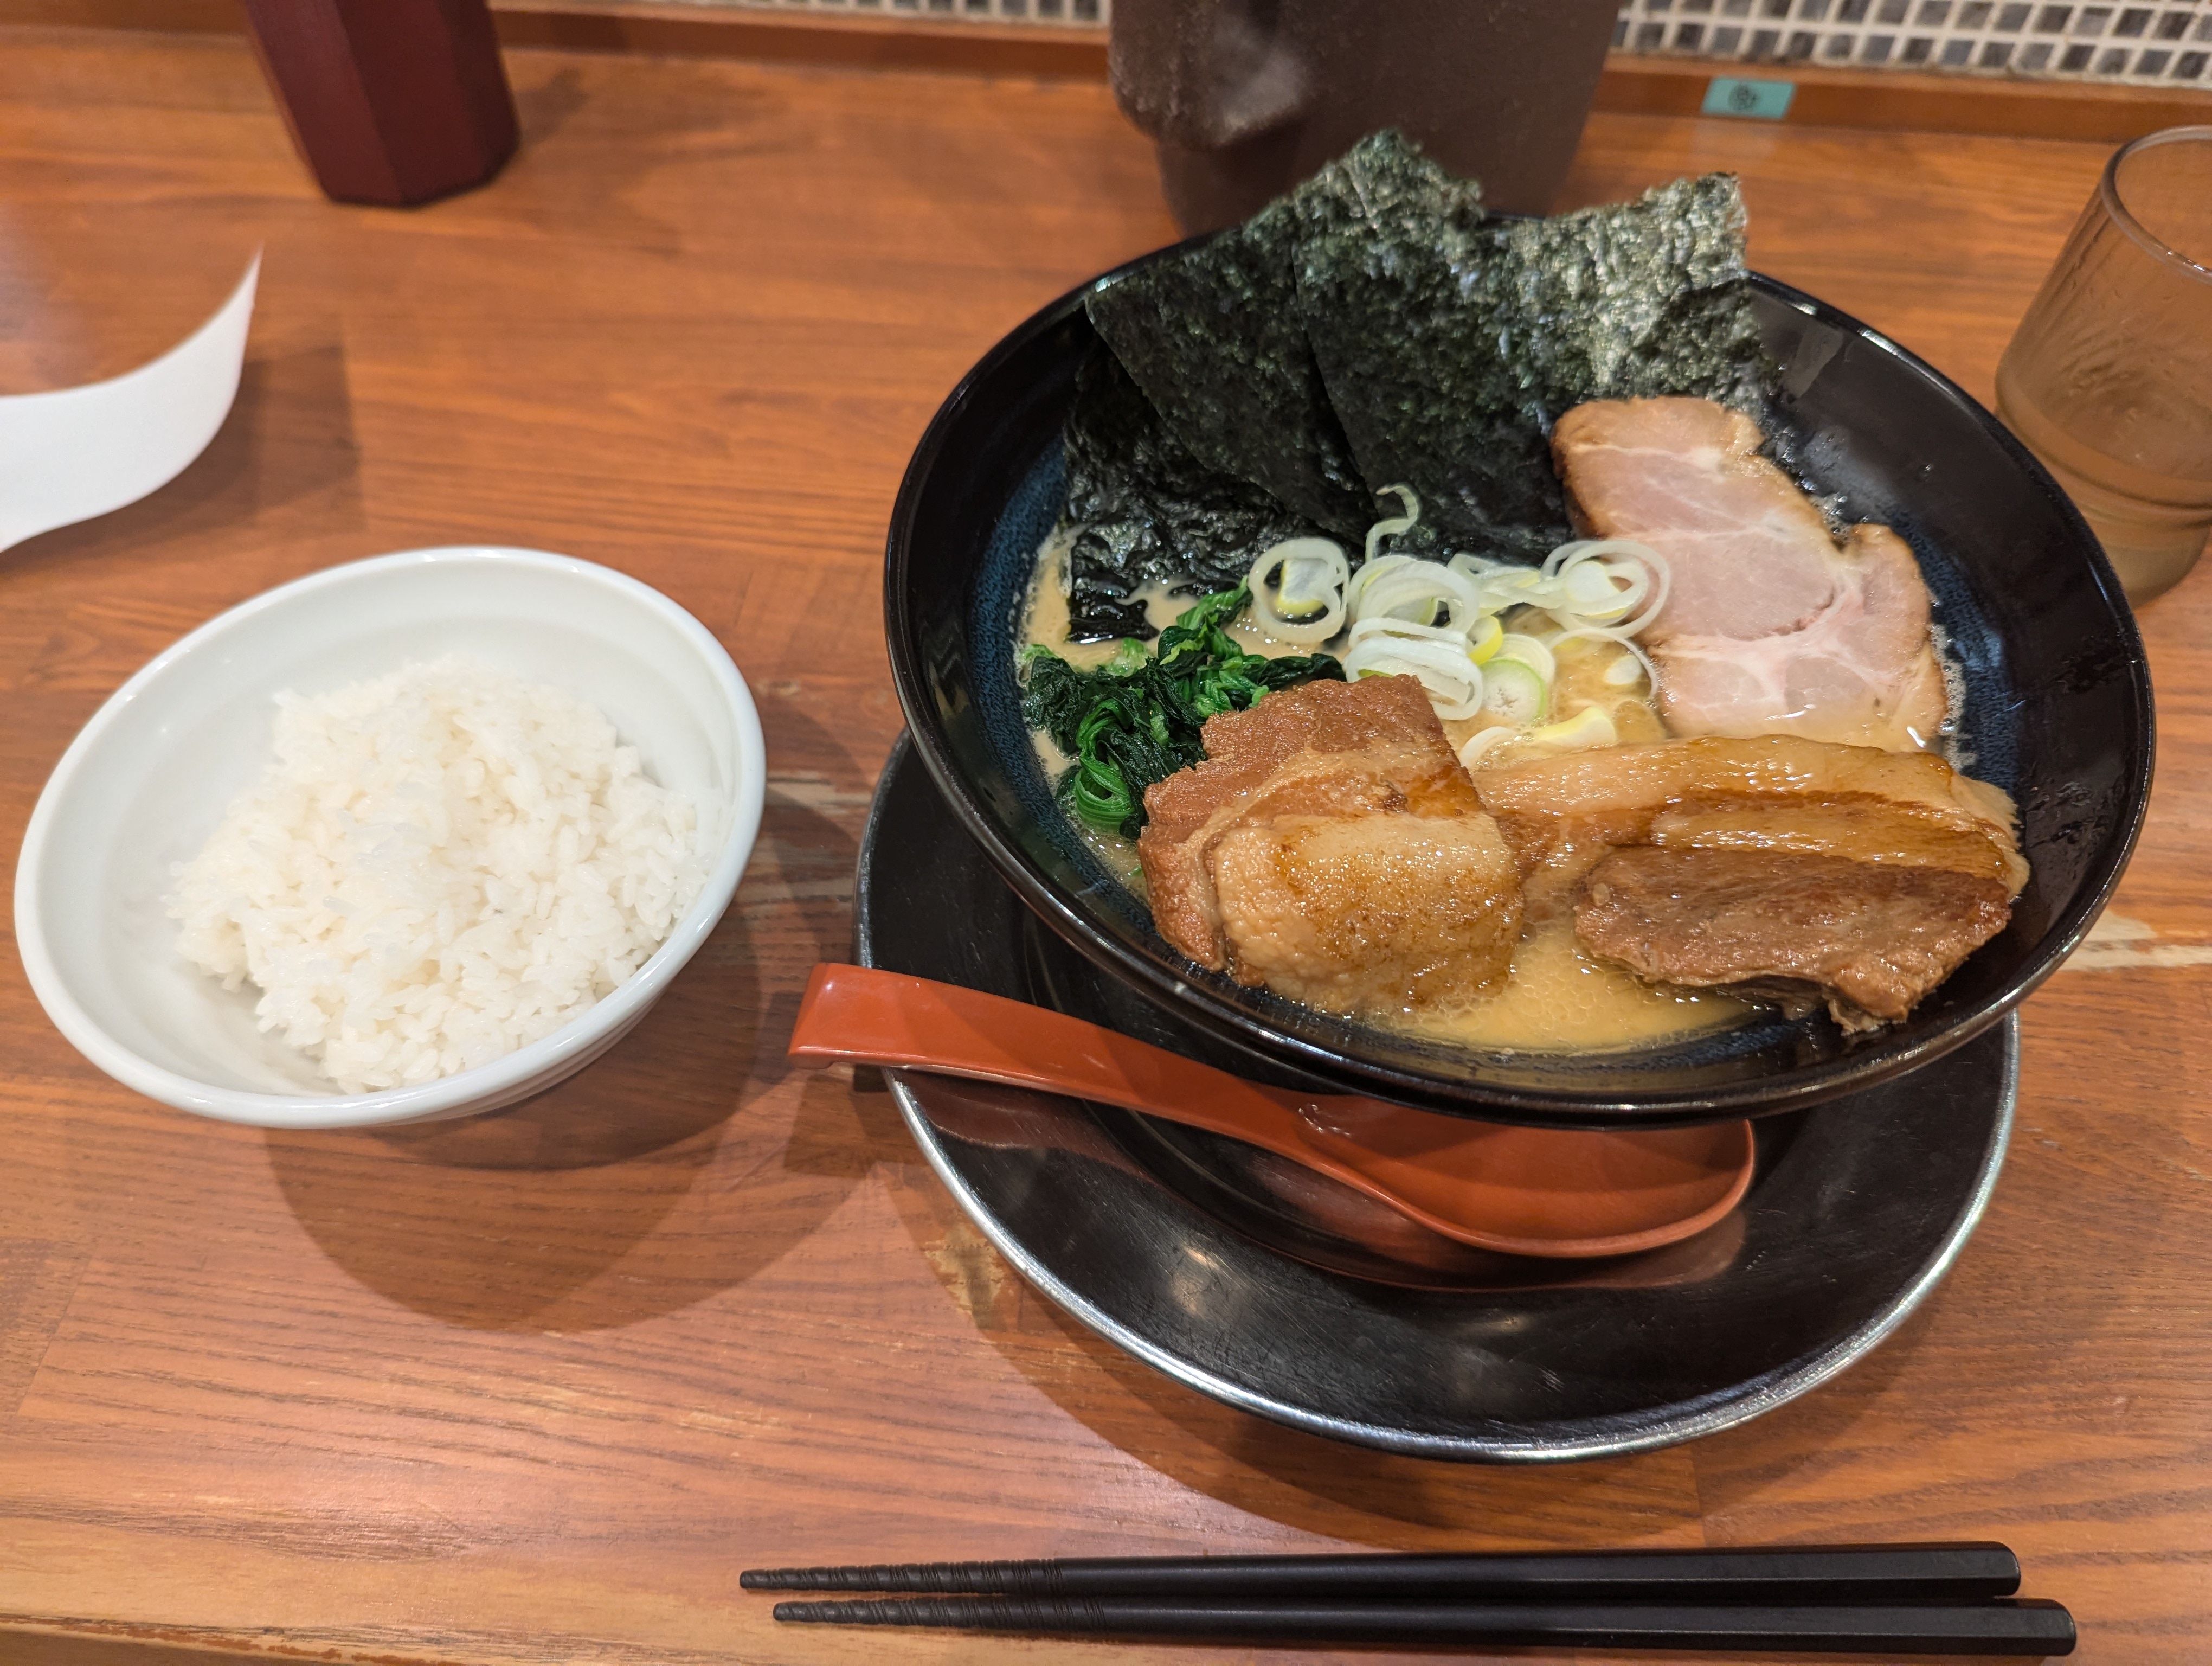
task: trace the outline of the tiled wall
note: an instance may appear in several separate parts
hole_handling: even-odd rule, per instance
[[[698,3],[743,4],[775,9],[872,15],[910,16],[953,21],[1004,21],[1095,28],[1109,21],[1110,0],[698,0]]]
[[[1614,46],[1629,52],[1741,61],[2065,78],[2212,88],[2212,0],[2149,0],[2145,3],[2058,3],[2045,0],[1623,0]],[[701,0],[793,10],[1096,27],[1109,21],[1111,0]],[[1351,3],[1388,4],[1392,0],[1350,0]]]
[[[2044,0],[1625,0],[1615,45],[1628,52],[1751,61],[2068,78],[2212,88],[2212,0],[2164,0],[2136,4],[2048,3]]]

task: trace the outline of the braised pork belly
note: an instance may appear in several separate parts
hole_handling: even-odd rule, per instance
[[[2016,846],[2010,800],[1933,756],[1771,736],[1747,740],[1697,739],[1573,755],[1478,774],[1475,788],[1522,863],[1528,912],[1540,919],[1571,908],[1577,939],[1588,951],[1657,983],[1719,989],[1798,1005],[1820,1000],[1848,1030],[1897,1021],[2004,925],[2027,870]]]
[[[1327,1011],[1375,1013],[1446,1006],[1486,994],[1506,976],[1519,933],[1518,869],[1490,817],[1472,811],[1450,817],[1381,812],[1337,818],[1279,816],[1238,824],[1215,843],[1210,863],[1231,958],[1239,978]]]
[[[1506,975],[1521,924],[1519,866],[1456,760],[1421,684],[1409,677],[1370,677],[1351,683],[1316,682],[1271,695],[1247,711],[1212,717],[1202,730],[1207,759],[1150,787],[1139,849],[1157,926],[1167,940],[1199,964],[1332,1012],[1378,1012],[1465,1000],[1495,987]]]
[[[1686,988],[1721,988],[1796,1009],[1822,999],[1840,1026],[1856,1031],[1899,1020],[2008,921],[2009,899],[1995,879],[1942,866],[1886,866],[1832,856],[1748,849],[1643,847],[1614,852],[1593,870],[1575,914],[1577,938],[1585,948],[1651,981]]]

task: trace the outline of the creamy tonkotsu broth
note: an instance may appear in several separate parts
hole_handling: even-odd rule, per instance
[[[1738,1025],[1753,1008],[1726,995],[1655,988],[1586,953],[1575,940],[1571,919],[1564,916],[1525,927],[1508,982],[1490,998],[1455,1007],[1365,1015],[1370,1020],[1403,1033],[1486,1049],[1601,1051],[1641,1046]],[[1018,632],[1021,646],[1041,645],[1080,667],[1099,666],[1113,657],[1117,641],[1070,642],[1065,541],[1054,537],[1041,547]],[[1664,734],[1639,683],[1633,690],[1605,679],[1617,654],[1599,642],[1562,653],[1558,686],[1565,705],[1603,704],[1625,740],[1657,739]],[[1067,819],[1109,868],[1140,897],[1146,889],[1134,841],[1095,828],[1072,814]],[[1166,628],[1196,599],[1153,583],[1136,593],[1155,629]],[[1251,652],[1276,657],[1312,651],[1273,640],[1256,628],[1247,615],[1229,629]],[[1072,762],[1043,731],[1032,730],[1031,741],[1048,779],[1057,780]],[[1483,727],[1476,721],[1446,722],[1447,734],[1455,748]]]
[[[1714,992],[1692,992],[1645,985],[1627,972],[1592,958],[1576,942],[1572,918],[1564,915],[1525,927],[1507,982],[1488,999],[1459,1006],[1406,1012],[1394,1026],[1422,1036],[1484,1049],[1595,1051],[1646,1044],[1740,1023],[1752,1010],[1747,1004]]]

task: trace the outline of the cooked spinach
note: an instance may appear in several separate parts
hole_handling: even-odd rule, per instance
[[[1247,653],[1224,629],[1249,602],[1243,585],[1204,598],[1160,634],[1155,654],[1134,640],[1125,641],[1107,666],[1079,670],[1042,646],[1032,645],[1022,654],[1025,717],[1076,761],[1057,787],[1081,819],[1093,826],[1133,838],[1146,823],[1145,788],[1205,758],[1200,731],[1207,718],[1249,708],[1266,693],[1317,678],[1342,680],[1342,667],[1329,655],[1270,658]]]

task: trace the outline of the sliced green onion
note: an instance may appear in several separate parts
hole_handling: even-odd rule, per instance
[[[1474,585],[1442,562],[1394,555],[1377,557],[1361,569],[1346,587],[1346,599],[1355,621],[1386,616],[1433,626],[1448,609],[1452,623],[1464,635],[1480,611]]]
[[[1484,666],[1484,691],[1480,711],[1520,727],[1542,722],[1548,713],[1550,685],[1533,667],[1516,657],[1508,657],[1502,652]]]
[[[1559,575],[1565,605],[1574,611],[1592,618],[1604,613],[1617,617],[1629,610],[1624,597],[1626,587],[1614,584],[1610,565],[1601,561],[1588,560],[1564,569]],[[1647,579],[1637,589],[1649,588]]]
[[[1618,731],[1611,717],[1601,706],[1591,705],[1566,720],[1528,731],[1528,739],[1559,751],[1596,750],[1618,745]]]
[[[1542,605],[1548,593],[1543,575],[1535,569],[1500,562],[1463,553],[1451,557],[1449,568],[1475,588],[1478,606],[1484,611],[1495,612],[1522,604]]]
[[[1468,635],[1468,656],[1478,665],[1484,665],[1499,651],[1504,635],[1501,623],[1494,614],[1482,614]]]
[[[1659,687],[1659,676],[1655,664],[1643,648],[1631,638],[1625,629],[1620,627],[1582,626],[1559,633],[1551,640],[1553,648],[1571,640],[1592,639],[1614,642],[1632,654],[1641,667],[1650,691],[1656,695]],[[1605,675],[1607,684],[1624,685],[1626,679],[1615,678],[1616,666],[1609,668]]]
[[[1671,570],[1664,557],[1646,544],[1627,538],[1578,540],[1559,547],[1547,558],[1540,572],[1560,585],[1560,604],[1553,611],[1577,615],[1587,623],[1616,624],[1632,635],[1648,625],[1663,606],[1671,586]]]
[[[1280,541],[1263,552],[1250,569],[1246,581],[1256,621],[1267,635],[1294,645],[1312,646],[1325,641],[1342,627],[1347,609],[1345,587],[1351,572],[1344,550],[1332,540],[1314,537]],[[1278,580],[1271,592],[1270,577]]]
[[[1527,635],[1510,632],[1504,635],[1497,653],[1497,659],[1517,660],[1530,667],[1547,686],[1557,680],[1556,659],[1543,641]]]
[[[1468,658],[1462,642],[1377,632],[1360,641],[1346,654],[1342,664],[1347,678],[1376,675],[1413,675],[1420,680],[1440,718],[1466,719],[1480,709],[1485,687],[1485,672]]]
[[[1455,627],[1431,625],[1387,616],[1379,616],[1358,621],[1347,634],[1347,646],[1355,646],[1379,636],[1450,643],[1466,653],[1468,646],[1464,635]]]
[[[1459,748],[1458,757],[1463,767],[1471,772],[1484,766],[1484,761],[1492,753],[1518,737],[1520,732],[1512,727],[1493,726],[1479,730]]]
[[[1376,559],[1379,545],[1384,538],[1395,536],[1410,530],[1418,521],[1421,511],[1418,496],[1409,485],[1400,483],[1380,488],[1374,496],[1395,495],[1399,497],[1405,513],[1401,516],[1376,520],[1368,530],[1364,544],[1364,558],[1370,564]]]
[[[1671,579],[1667,562],[1657,552],[1632,539],[1577,540],[1558,547],[1538,569],[1516,566],[1464,553],[1454,556],[1448,565],[1475,588],[1480,609],[1497,612],[1517,605],[1537,606],[1553,613],[1561,625],[1614,624],[1633,635],[1649,624],[1664,605]]]

